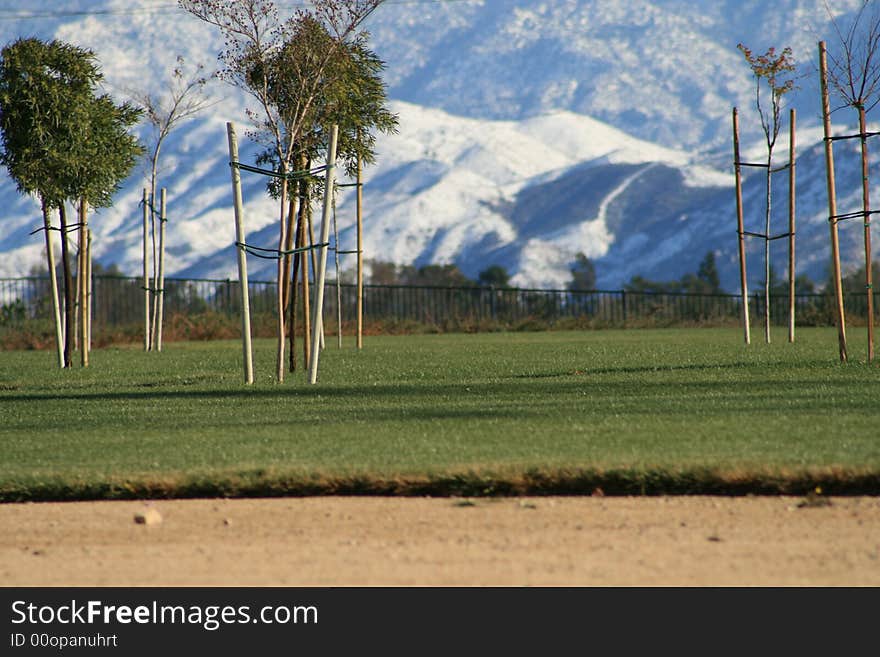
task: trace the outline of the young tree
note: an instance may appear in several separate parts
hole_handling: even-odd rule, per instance
[[[0,127],[4,136],[0,162],[6,166],[21,192],[39,196],[43,208],[45,229],[48,235],[50,210],[57,209],[60,213],[65,296],[65,336],[61,345],[61,332],[57,331],[62,368],[70,366],[73,337],[73,296],[71,271],[67,243],[66,201],[83,200],[95,206],[109,205],[113,193],[139,153],[137,142],[124,131],[136,117],[136,111],[127,106],[116,106],[108,96],[95,96],[95,88],[102,78],[93,52],[55,40],[48,43],[32,38],[18,40],[3,49],[0,67]],[[54,271],[51,241],[47,236],[49,271]]]
[[[791,76],[796,69],[791,48],[785,47],[780,54],[771,46],[765,54],[755,55],[751,49],[740,43],[738,47],[752,70],[755,81],[755,103],[764,134],[767,151],[766,166],[765,245],[764,251],[765,277],[764,291],[765,295],[765,341],[770,343],[770,280],[769,276],[770,260],[770,235],[772,200],[771,195],[772,157],[781,126],[781,113],[785,95],[794,89],[794,81]],[[762,91],[769,94],[769,108],[763,98]]]
[[[212,104],[204,91],[211,76],[205,74],[204,65],[198,64],[190,71],[183,56],[177,56],[175,66],[161,93],[145,91],[130,94],[143,111],[151,130],[151,141],[149,145],[149,178],[150,232],[152,244],[153,288],[157,291],[153,298],[152,318],[149,324],[152,328],[152,336],[147,340],[152,347],[161,350],[161,342],[164,295],[160,291],[164,283],[160,279],[161,264],[164,258],[164,242],[161,238],[157,247],[156,226],[160,154],[165,141],[177,127],[196,116]]]
[[[322,52],[335,51],[326,68],[327,84],[314,103],[295,148],[294,160],[298,169],[306,170],[326,152],[327,138],[333,124],[339,128],[337,159],[341,160],[348,176],[357,178],[362,166],[375,162],[375,132],[390,133],[397,131],[398,117],[386,108],[387,92],[381,76],[385,64],[367,46],[369,36],[366,32],[358,34],[338,48],[332,36],[319,21],[304,18],[271,59],[272,68],[289,72],[303,70],[298,61],[302,56],[302,44],[309,44],[311,56],[320,58]],[[298,223],[294,212],[295,202],[289,204],[286,251],[304,248],[311,201],[323,195],[323,180],[308,177],[292,182],[291,201],[299,200]],[[291,370],[295,369],[294,348],[297,273],[302,272],[304,295],[307,284],[306,253],[300,252],[293,256],[293,282],[290,278],[291,260],[285,257],[283,275],[285,283],[293,283],[285,286],[284,303],[290,306],[289,336]],[[276,151],[270,148],[258,156],[258,162],[276,170],[280,168]],[[277,199],[280,195],[280,184],[275,179],[268,183],[269,193]],[[279,106],[290,105],[290,99],[279,98]],[[283,95],[289,86],[281,85],[277,94]]]
[[[871,218],[869,184],[869,162],[867,142],[868,135],[866,114],[880,102],[880,10],[875,3],[865,0],[848,27],[841,27],[826,1],[825,6],[837,38],[836,47],[826,50],[829,61],[828,80],[846,106],[851,107],[858,115],[862,173],[863,230],[865,265],[861,270],[865,276],[864,285],[867,295],[868,363],[874,360],[874,323],[873,276],[871,237]]]
[[[274,152],[280,177],[278,254],[286,251],[288,226],[288,174],[292,171],[298,144],[307,128],[315,107],[329,83],[330,67],[338,53],[355,34],[363,22],[384,0],[314,0],[310,7],[297,10],[289,20],[281,22],[276,4],[270,0],[179,0],[179,5],[198,18],[219,28],[225,37],[225,48],[220,57],[222,65],[220,77],[249,94],[257,102],[257,110],[249,109],[248,114],[256,129],[254,136],[266,138]],[[276,379],[283,382],[285,337],[284,294],[288,258],[279,257],[278,268]],[[319,35],[307,26],[315,21],[323,25],[332,39],[332,48],[316,48],[311,39]],[[276,65],[278,53],[283,52],[285,43],[293,44],[281,67]]]
[[[68,198],[78,201],[79,215],[79,263],[77,267],[77,280],[79,289],[80,345],[82,366],[88,366],[89,347],[88,342],[89,327],[87,274],[90,264],[87,258],[88,208],[109,207],[123,180],[127,178],[144,150],[129,130],[140,120],[141,110],[128,103],[117,105],[109,95],[104,94],[91,99],[85,107],[83,143],[77,148],[77,156],[71,168],[72,175],[68,191]]]

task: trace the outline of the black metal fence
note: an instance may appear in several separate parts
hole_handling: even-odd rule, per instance
[[[742,315],[740,295],[713,295],[608,291],[585,291],[462,287],[458,288],[392,285],[365,285],[364,290],[364,311],[368,321],[407,321],[440,326],[457,326],[480,323],[514,326],[530,320],[537,320],[550,325],[573,318],[597,326],[672,325],[686,323],[737,323]],[[240,290],[238,281],[170,278],[165,280],[165,315],[213,313],[237,314],[240,307]],[[144,293],[141,279],[115,276],[95,276],[93,283],[93,325],[97,328],[143,323]],[[50,285],[48,277],[0,278],[0,326],[11,326],[28,319],[47,319],[51,317]],[[796,322],[801,325],[833,325],[833,296],[811,294],[796,296]],[[254,281],[249,286],[252,314],[275,313],[276,286],[274,282]],[[354,284],[341,284],[339,289],[344,322],[354,320],[357,291]],[[788,322],[788,295],[771,296],[771,317],[775,325]],[[865,317],[867,296],[863,294],[848,294],[845,299],[848,316]],[[325,293],[325,312],[328,323],[333,323],[337,313],[336,285],[331,280]],[[764,295],[750,296],[750,315],[755,321],[764,316]]]

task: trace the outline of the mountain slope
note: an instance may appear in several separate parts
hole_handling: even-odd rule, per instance
[[[812,63],[817,39],[829,31],[823,0],[733,1],[638,0],[625,4],[603,0],[476,0],[442,1],[387,2],[369,21],[374,47],[387,63],[386,79],[401,121],[400,135],[379,136],[378,163],[365,171],[365,257],[414,264],[455,262],[472,277],[492,263],[507,267],[517,285],[541,287],[564,287],[575,254],[582,251],[596,262],[600,286],[617,289],[635,274],[668,280],[692,271],[708,250],[716,251],[724,285],[732,291],[738,286],[730,145],[730,108],[739,104],[749,157],[761,156],[750,74],[735,46],[741,40],[757,49],[792,44],[806,74],[792,99],[800,110],[798,271],[824,281],[828,258],[824,173],[818,125],[818,95]],[[111,92],[123,99],[129,91],[160,91],[178,56],[213,66],[223,45],[220,34],[166,2],[147,0],[63,0],[43,10],[24,0],[0,11],[0,29],[6,42],[20,35],[60,38],[96,49]],[[162,183],[169,189],[168,275],[236,277],[225,122],[235,121],[242,136],[242,160],[253,161],[256,148],[244,138],[246,98],[226,85],[215,84],[211,110],[173,134],[164,150]],[[141,268],[141,199],[145,170],[141,168],[124,184],[113,205],[92,217],[96,258],[135,275]],[[41,223],[38,204],[17,194],[12,181],[0,177],[3,230],[0,234],[0,276],[21,275],[42,264],[43,237],[28,234]],[[245,177],[249,242],[270,247],[276,245],[277,208],[264,192],[265,180]],[[850,144],[839,146],[841,208],[858,208],[858,172]],[[351,191],[341,191],[337,211],[342,249],[354,246],[354,205]],[[747,218],[760,231],[763,203],[762,178],[751,172],[745,190]],[[847,264],[858,264],[859,232],[847,226],[842,232]],[[752,285],[761,279],[759,241],[749,240]],[[778,188],[774,227],[785,225],[784,188]],[[833,5],[844,21],[861,0],[839,0]],[[254,276],[273,277],[271,262],[254,261]],[[783,240],[773,244],[775,269],[784,271]],[[842,125],[850,118],[839,112],[834,121]],[[289,13],[297,4],[280,2]]]

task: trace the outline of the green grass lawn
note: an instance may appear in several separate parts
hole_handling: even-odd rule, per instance
[[[0,352],[0,500],[114,497],[350,493],[399,494],[588,493],[600,486],[606,493],[801,492],[820,485],[830,492],[880,493],[880,368],[866,364],[859,329],[851,330],[850,364],[839,364],[834,329],[801,329],[793,346],[781,330],[770,344],[744,345],[736,329],[677,329],[388,337],[368,338],[362,353],[328,336],[317,385],[309,386],[299,371],[279,386],[272,378],[274,345],[268,340],[256,343],[256,385],[243,385],[239,342],[169,343],[162,354],[146,354],[134,347],[94,351],[89,369],[58,370],[51,352]]]

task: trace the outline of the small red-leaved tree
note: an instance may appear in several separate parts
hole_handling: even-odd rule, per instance
[[[752,50],[740,43],[738,47],[752,70],[755,80],[755,105],[760,118],[767,150],[766,168],[765,242],[764,255],[765,275],[764,284],[765,306],[765,341],[770,343],[770,290],[771,286],[770,267],[770,233],[772,202],[772,157],[781,126],[781,113],[784,101],[784,96],[795,88],[793,76],[796,67],[793,58],[791,48],[787,47],[778,53],[774,47],[770,47],[765,54],[755,55]],[[764,98],[765,93],[770,99]]]

